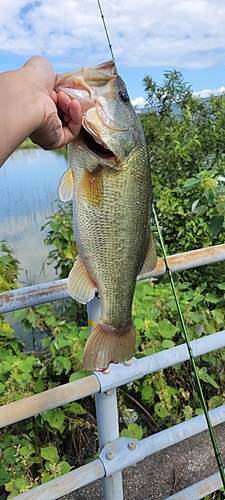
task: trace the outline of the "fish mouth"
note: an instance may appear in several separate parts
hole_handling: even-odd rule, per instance
[[[55,92],[63,91],[69,96],[71,100],[75,98],[80,102],[82,113],[82,126],[79,138],[84,147],[102,159],[118,159],[113,138],[114,131],[123,133],[127,131],[127,127],[122,126],[115,120],[115,116],[111,117],[107,112],[101,100],[110,97],[113,101],[114,93],[114,82],[118,77],[115,66],[114,61],[108,61],[92,68],[85,67],[65,74],[57,76],[55,88]]]
[[[103,159],[108,158],[108,159],[112,158],[116,158],[113,152],[107,147],[103,146],[103,144],[99,142],[96,141],[91,133],[89,133],[82,125],[81,134],[83,141],[88,149],[92,152],[98,156]]]

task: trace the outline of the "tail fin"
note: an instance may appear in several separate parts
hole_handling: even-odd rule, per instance
[[[136,331],[133,323],[121,328],[117,329],[115,327],[99,322],[93,327],[85,346],[83,360],[85,369],[95,371],[102,371],[107,368],[110,363],[119,363],[132,358],[134,352]]]

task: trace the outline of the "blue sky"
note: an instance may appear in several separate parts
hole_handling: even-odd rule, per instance
[[[132,100],[142,106],[145,98],[144,88],[142,82],[145,75],[150,75],[159,85],[162,81],[164,71],[174,68],[181,71],[185,80],[191,85],[193,90],[203,96],[225,90],[225,39],[224,35],[225,15],[225,3],[219,0],[157,0],[102,0],[102,6],[116,60],[119,73],[125,81]],[[58,73],[94,65],[110,59],[110,54],[96,0],[29,0],[1,0],[0,35],[0,71],[19,68],[32,55],[39,54],[48,58]]]

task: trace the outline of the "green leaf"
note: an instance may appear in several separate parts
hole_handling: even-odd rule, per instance
[[[90,375],[90,372],[86,370],[82,369],[84,370],[79,370],[71,374],[71,376],[69,378],[69,382],[72,382],[80,379]]]
[[[45,385],[44,380],[40,378],[39,380],[38,378],[38,380],[34,386],[34,392],[37,393],[43,392],[45,389]]]
[[[5,470],[1,468],[0,471],[0,486],[2,486],[6,483],[11,479],[11,475]]]
[[[27,445],[29,446],[22,446],[19,450],[19,454],[24,457],[29,457],[31,455],[36,453],[32,445]]]
[[[134,320],[134,324],[137,330],[143,330],[144,328],[144,320],[140,318],[135,318]]]
[[[212,236],[212,238],[216,236],[218,234],[222,227],[224,222],[224,216],[220,215],[217,215],[212,217],[208,225],[209,230]]]
[[[183,187],[185,188],[189,188],[188,189],[194,186],[195,185],[199,184],[201,182],[199,178],[195,177],[193,177],[189,179],[184,183]]]
[[[68,410],[73,413],[78,414],[85,414],[86,412],[86,410],[78,403],[76,402],[74,402],[70,404]]]
[[[191,210],[194,214],[195,212],[196,208],[199,202],[199,199],[195,200],[192,204]]]
[[[57,323],[57,321],[55,317],[51,315],[52,316],[48,316],[45,318],[45,322],[47,326],[55,327]]]
[[[37,358],[33,357],[34,356],[30,356],[23,360],[22,362],[19,366],[20,371],[24,372],[25,373],[31,373],[33,368],[33,365],[37,363]]]
[[[177,327],[172,324],[169,320],[165,319],[161,320],[158,325],[158,330],[161,335],[165,338],[169,338],[173,337],[176,333],[178,329]]]
[[[133,423],[129,424],[127,429],[123,429],[121,432],[121,436],[123,437],[127,437],[134,438],[140,440],[142,439],[143,435],[143,430],[141,426],[137,424]]]
[[[48,446],[41,449],[41,457],[48,461],[53,463],[57,463],[59,459],[58,453],[57,449],[53,446]]]
[[[217,395],[219,396],[214,396],[210,398],[209,403],[208,401],[209,409],[211,410],[220,406],[222,406],[223,402],[223,396]]]
[[[155,404],[154,409],[156,414],[161,418],[166,418],[168,415],[167,409],[166,408],[162,402],[159,402]]]
[[[43,420],[47,421],[51,426],[52,427],[61,430],[65,419],[65,415],[63,411],[61,409],[57,408],[52,410],[48,410],[48,411],[43,413],[42,416]]]
[[[70,359],[65,358],[61,356],[56,356],[54,360],[53,361],[53,365],[55,369],[57,374],[61,374],[64,370],[67,375],[70,370],[71,366],[71,362]]]
[[[43,349],[49,346],[52,341],[51,337],[47,337],[42,340],[42,345]]]
[[[16,450],[14,448],[10,447],[4,450],[4,455],[3,453],[4,459],[4,461],[9,465],[11,463],[15,463],[16,461],[16,457],[15,459],[16,454]]]
[[[27,316],[27,311],[29,310],[25,309],[21,309],[19,310],[18,310],[14,312],[13,313],[13,319],[18,320],[20,320]]]
[[[198,408],[195,410],[195,414],[198,415],[202,415],[204,412],[202,408]]]
[[[205,368],[203,368],[199,370],[198,375],[199,373],[199,378],[205,382],[210,384],[211,385],[215,388],[218,389],[220,388],[216,381],[208,374]]]
[[[151,385],[147,385],[143,387],[142,392],[142,400],[147,402],[150,403],[153,401],[154,401],[155,390],[154,389]]]
[[[166,339],[164,341],[163,339],[162,346],[166,349],[174,347],[175,344],[172,340]]]
[[[223,327],[223,326],[225,322],[224,314],[222,310],[220,309],[215,309],[213,310],[212,311],[212,315],[217,324],[219,328]]]
[[[52,474],[44,473],[42,476],[41,480],[41,484],[44,484],[48,482],[53,479],[54,479],[54,475]]]
[[[203,316],[201,312],[189,312],[191,313],[187,313],[187,317],[191,319],[194,323],[201,323],[203,318]]]
[[[42,315],[46,315],[48,311],[49,307],[48,305],[40,305],[42,306],[38,306],[36,309],[37,312]]]
[[[218,303],[218,299],[216,295],[212,293],[207,293],[205,297],[205,301],[211,303],[215,304]]]
[[[199,217],[205,214],[209,207],[206,205],[198,205],[195,210],[195,213],[197,217]]]
[[[199,303],[201,302],[206,298],[202,295],[195,295],[191,302],[191,305],[195,306]]]
[[[80,340],[87,340],[87,338],[88,338],[90,334],[89,329],[85,327],[86,328],[82,328],[81,331],[80,330],[78,337],[79,335]]]
[[[61,474],[63,475],[71,471],[72,467],[70,466],[68,462],[64,461],[63,461],[58,464],[58,465],[60,469]]]
[[[0,393],[3,393],[4,392],[6,387],[5,384],[4,385],[1,381],[0,383]]]
[[[26,483],[25,479],[21,478],[17,478],[13,480],[14,485],[19,492],[20,492],[27,487],[27,481]]]

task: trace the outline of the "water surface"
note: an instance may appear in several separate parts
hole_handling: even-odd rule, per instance
[[[0,170],[0,239],[5,239],[8,245],[15,249],[15,255],[23,269],[20,274],[20,281],[23,285],[27,285],[49,281],[56,277],[53,266],[48,266],[46,264],[49,248],[44,245],[44,239],[46,235],[46,231],[41,231],[41,226],[45,224],[47,216],[51,215],[56,209],[57,190],[60,178],[67,167],[67,161],[62,154],[58,154],[54,151],[45,151],[39,148],[33,149],[19,149],[12,154],[10,158],[6,161]]]

